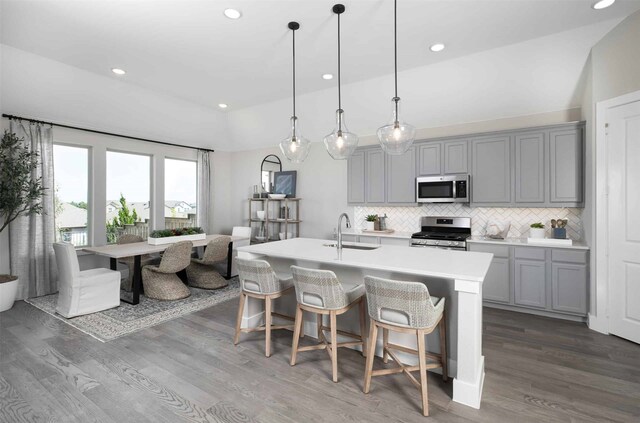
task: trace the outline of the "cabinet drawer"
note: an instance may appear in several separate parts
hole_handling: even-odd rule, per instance
[[[381,245],[385,245],[406,246],[410,246],[410,240],[408,239],[399,238],[383,237],[379,237],[379,242]]]
[[[379,237],[374,236],[370,236],[360,235],[359,238],[359,242],[362,243],[376,244],[380,244],[380,242]]]
[[[494,257],[505,258],[509,258],[509,247],[507,246],[495,245],[485,244],[469,243],[469,251],[480,252],[485,252],[494,254]]]
[[[583,251],[581,250],[577,251],[564,249],[552,249],[552,262],[563,262],[570,263],[587,264],[587,251]]]
[[[516,247],[514,250],[514,255],[516,259],[543,260],[545,260],[545,248],[529,247],[531,248],[521,247]]]

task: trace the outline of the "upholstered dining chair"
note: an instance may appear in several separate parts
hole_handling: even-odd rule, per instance
[[[228,286],[228,281],[215,269],[215,264],[228,259],[228,249],[231,238],[228,236],[220,236],[210,241],[206,247],[202,258],[192,258],[190,264],[186,269],[189,286],[205,289],[218,289]]]
[[[295,321],[295,326],[290,365],[295,366],[298,352],[313,350],[324,349],[328,352],[332,362],[332,376],[333,382],[338,382],[337,355],[339,347],[362,346],[362,355],[366,356],[366,329],[364,303],[364,286],[360,284],[345,289],[333,271],[309,269],[296,266],[291,266],[297,302]],[[302,329],[303,315],[304,311],[316,314],[317,322],[317,333],[319,344],[315,345],[299,347],[298,335]],[[355,306],[359,306],[360,335],[337,329],[337,316],[344,314]],[[338,334],[354,339],[354,341],[338,342],[337,338]],[[323,315],[328,315],[330,327],[324,326]],[[330,339],[325,339],[324,330],[330,331]]]
[[[188,288],[176,274],[189,266],[193,247],[192,241],[183,241],[172,244],[165,250],[159,265],[147,265],[142,268],[142,278],[145,295],[150,298],[161,300],[176,300],[185,298],[191,295],[190,291]]]
[[[383,362],[388,363],[388,356],[392,357],[397,367],[389,369],[373,370],[374,353],[367,357],[365,372],[364,393],[369,393],[372,376],[378,376],[399,373],[405,373],[413,383],[421,391],[422,409],[424,417],[429,415],[427,380],[427,369],[442,368],[442,377],[446,381],[448,377],[447,370],[446,333],[445,299],[431,296],[425,284],[420,282],[411,282],[397,281],[369,276],[364,277],[370,323],[369,346],[370,352],[375,349],[379,327],[383,329]],[[399,332],[412,334],[417,337],[417,351],[390,343],[388,339],[389,330]],[[437,328],[439,329],[440,341],[440,354],[429,353],[426,349],[425,336]],[[418,365],[408,366],[401,362],[393,350],[418,355]],[[410,373],[415,371],[420,371],[420,382]]]
[[[128,265],[128,275],[127,279],[123,280],[120,288],[126,291],[131,291],[132,287],[134,271],[134,257],[126,257],[118,259],[118,261]],[[141,236],[130,234],[124,234],[117,238],[117,244],[127,244],[139,242],[143,242],[144,240]],[[154,257],[150,255],[146,254],[141,256],[141,267],[150,264],[155,264],[159,259],[158,257]]]
[[[74,246],[69,243],[60,242],[53,244],[59,276],[58,281],[59,294],[57,299],[56,312],[64,317],[69,318],[97,312],[120,306],[120,272],[102,268],[80,271],[78,259]]]

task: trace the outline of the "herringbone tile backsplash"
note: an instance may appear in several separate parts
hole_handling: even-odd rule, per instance
[[[567,236],[575,240],[583,240],[582,209],[578,208],[500,208],[472,207],[462,204],[452,204],[431,204],[419,206],[399,207],[354,207],[355,227],[364,227],[365,216],[370,214],[387,215],[387,227],[402,232],[416,232],[420,230],[420,217],[425,216],[443,216],[470,217],[472,222],[472,235],[484,235],[487,223],[491,221],[510,222],[511,226],[508,236],[514,238],[527,237],[530,223],[542,222],[547,230],[548,237],[551,228],[550,219],[568,219],[567,230]]]

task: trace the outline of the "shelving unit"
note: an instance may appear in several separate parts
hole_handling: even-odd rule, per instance
[[[257,223],[260,224],[258,231],[263,227],[264,239],[259,239],[255,236],[252,237],[252,242],[259,243],[279,240],[279,233],[285,232],[285,239],[295,237],[299,237],[301,220],[300,219],[300,198],[286,198],[282,199],[260,198],[249,198],[249,217],[250,227]],[[257,211],[265,211],[265,219],[260,219],[255,216]],[[284,216],[281,212],[281,207],[284,207]],[[278,229],[273,232],[272,229]]]

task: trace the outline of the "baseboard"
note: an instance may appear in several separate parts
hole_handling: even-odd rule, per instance
[[[480,408],[485,375],[484,366],[484,356],[482,356],[477,380],[472,382],[468,382],[457,379],[453,379],[453,401],[478,409]]]
[[[551,312],[543,310],[532,309],[518,306],[505,305],[501,304],[487,302],[483,302],[483,307],[493,308],[498,309],[522,313],[535,315],[552,318],[584,323],[587,321],[587,317],[565,314],[555,312]]]
[[[589,329],[593,330],[600,333],[608,335],[609,333],[609,325],[608,318],[606,317],[599,318],[598,316],[592,314],[588,314],[588,325]]]

